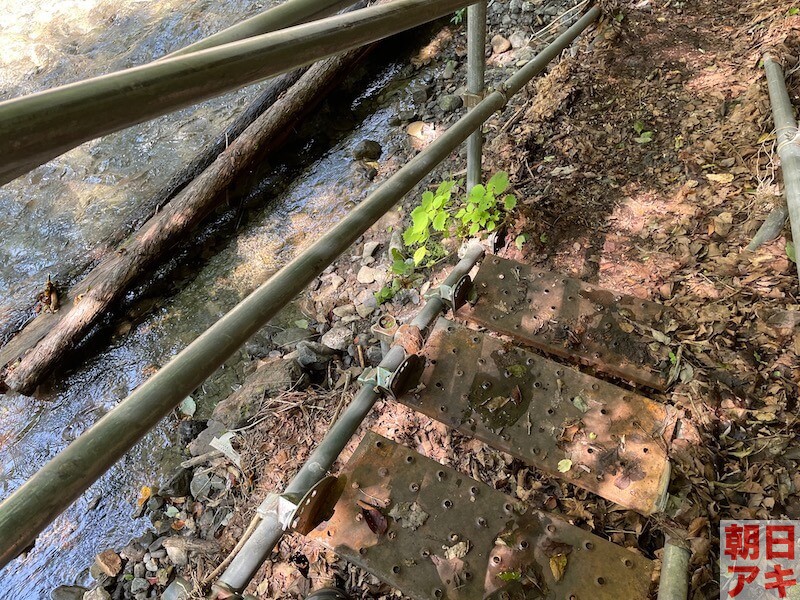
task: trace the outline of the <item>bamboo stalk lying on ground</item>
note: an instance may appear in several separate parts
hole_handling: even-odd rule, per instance
[[[139,215],[133,219],[141,223],[150,217],[214,162],[215,158],[261,114],[276,102],[278,98],[296,82],[307,69],[303,68],[274,78],[268,85],[228,127],[214,140],[203,148],[195,158],[172,176],[149,198],[143,203]],[[0,344],[4,344],[33,317],[37,294],[43,287],[46,275],[41,273],[23,283],[0,308]],[[125,224],[99,243],[95,250],[78,258],[77,262],[58,266],[50,272],[55,283],[71,281],[95,264],[130,235],[137,225]],[[24,346],[29,347],[43,337],[54,324],[59,321],[63,313],[40,317],[37,325],[38,337],[29,331]],[[0,351],[0,366],[8,362],[17,354],[12,347]],[[9,358],[3,359],[8,352]]]
[[[33,340],[33,348],[23,356],[28,344],[19,344],[10,360],[22,359],[16,364],[9,364],[9,352],[2,353],[6,367],[5,382],[8,388],[26,394],[32,393],[37,386],[84,337],[107,309],[120,298],[138,276],[143,273],[215,208],[224,197],[223,193],[247,167],[280,144],[294,125],[314,107],[334,84],[345,76],[369,47],[327,59],[312,66],[291,88],[219,155],[213,163],[159,212],[146,222],[143,227],[124,242],[117,252],[106,258],[79,283],[72,288],[62,309],[63,315],[54,326],[48,326],[44,336]],[[24,340],[28,329],[37,327],[38,316],[19,335]]]

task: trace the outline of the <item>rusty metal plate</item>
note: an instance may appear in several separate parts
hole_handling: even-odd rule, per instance
[[[415,599],[484,600],[556,599],[561,600],[631,600],[647,598],[653,562],[569,524],[555,516],[537,510],[522,514],[520,505],[507,495],[371,432],[367,434],[341,475],[349,480],[329,522],[320,526],[309,536]]]
[[[496,337],[471,330],[442,318],[437,323],[426,345],[427,365],[419,387],[399,398],[402,403],[545,471],[621,505],[646,515],[663,509],[670,472],[666,449],[674,428],[675,411],[671,408],[500,340]]]
[[[620,295],[562,275],[490,255],[483,261],[475,280],[476,304],[463,306],[458,315],[549,353],[581,362],[604,372],[660,390],[668,387],[670,366],[670,347],[660,342],[666,337],[663,333],[671,315],[667,307],[627,295]]]

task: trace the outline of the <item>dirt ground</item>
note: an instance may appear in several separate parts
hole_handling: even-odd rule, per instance
[[[674,469],[666,513],[649,518],[611,506],[603,499],[546,476],[507,456],[392,402],[380,402],[364,426],[482,480],[534,507],[559,512],[572,523],[657,560],[667,534],[691,548],[691,599],[717,597],[720,518],[800,518],[800,424],[797,419],[800,372],[800,310],[795,266],[787,256],[788,225],[780,237],[752,253],[744,248],[780,196],[781,186],[765,80],[759,62],[764,51],[774,51],[790,73],[798,62],[800,19],[786,2],[721,0],[645,0],[635,3],[606,2],[602,23],[528,92],[489,125],[488,171],[507,170],[523,207],[500,255],[575,276],[609,289],[663,302],[681,316],[672,339],[679,344],[679,379],[668,392],[649,396],[678,408],[682,423],[669,451]],[[253,430],[250,471],[260,475],[246,489],[250,502],[258,502],[267,490],[281,488],[328,427],[333,414],[351,392],[327,392],[273,415]],[[262,598],[295,597],[327,578],[337,578],[355,598],[383,598],[399,596],[372,576],[297,537],[287,536],[249,589]],[[229,545],[247,524],[240,514],[224,533]],[[800,82],[791,73],[788,87],[793,98]],[[520,249],[512,242],[521,233],[529,239]],[[210,567],[201,565],[196,575],[202,578]]]

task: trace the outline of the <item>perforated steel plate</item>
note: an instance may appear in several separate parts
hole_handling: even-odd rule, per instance
[[[427,365],[418,388],[398,399],[406,405],[539,468],[626,507],[648,514],[660,510],[665,499],[670,471],[666,449],[674,427],[674,410],[656,402],[502,341],[496,337],[471,330],[444,319],[439,319],[425,347]]]
[[[631,600],[647,598],[653,562],[546,513],[535,511],[524,514],[509,496],[372,433],[367,434],[342,474],[348,480],[331,519],[309,535],[414,599],[503,600],[541,599],[576,600]]]
[[[597,288],[581,281],[490,255],[483,262],[475,279],[476,304],[463,306],[459,315],[549,353],[579,361],[604,372],[660,390],[667,388],[670,365],[670,348],[659,341],[670,317],[669,309],[659,304]]]

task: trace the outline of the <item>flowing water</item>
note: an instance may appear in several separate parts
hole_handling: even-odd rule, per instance
[[[407,85],[401,63],[381,57],[380,69],[366,70],[330,102],[276,159],[262,169],[267,174],[248,190],[231,200],[230,210],[205,227],[195,242],[155,275],[160,285],[130,293],[119,317],[78,358],[76,366],[62,373],[33,399],[13,394],[0,396],[0,498],[6,496],[252,290],[326,230],[395,168],[404,137],[388,124]],[[78,262],[122,224],[134,224],[151,210],[144,201],[205,143],[212,139],[259,89],[252,87],[86,144],[0,188],[0,303],[33,281],[40,282],[61,263]],[[190,5],[179,0],[65,0],[57,2],[0,0],[0,98],[9,98],[151,60],[269,6],[242,0],[201,0]],[[45,599],[58,584],[89,584],[88,568],[96,553],[110,547],[119,548],[146,528],[147,522],[131,518],[140,485],[154,483],[178,458],[174,417],[161,423],[39,537],[35,548],[0,572],[0,597],[7,599]],[[380,176],[373,184],[355,167],[351,148],[364,137],[379,141],[384,147]],[[244,350],[209,379],[208,396],[220,396],[242,381]],[[290,307],[282,322],[297,318]],[[188,267],[181,258],[193,257]],[[321,132],[325,118],[331,125]]]

